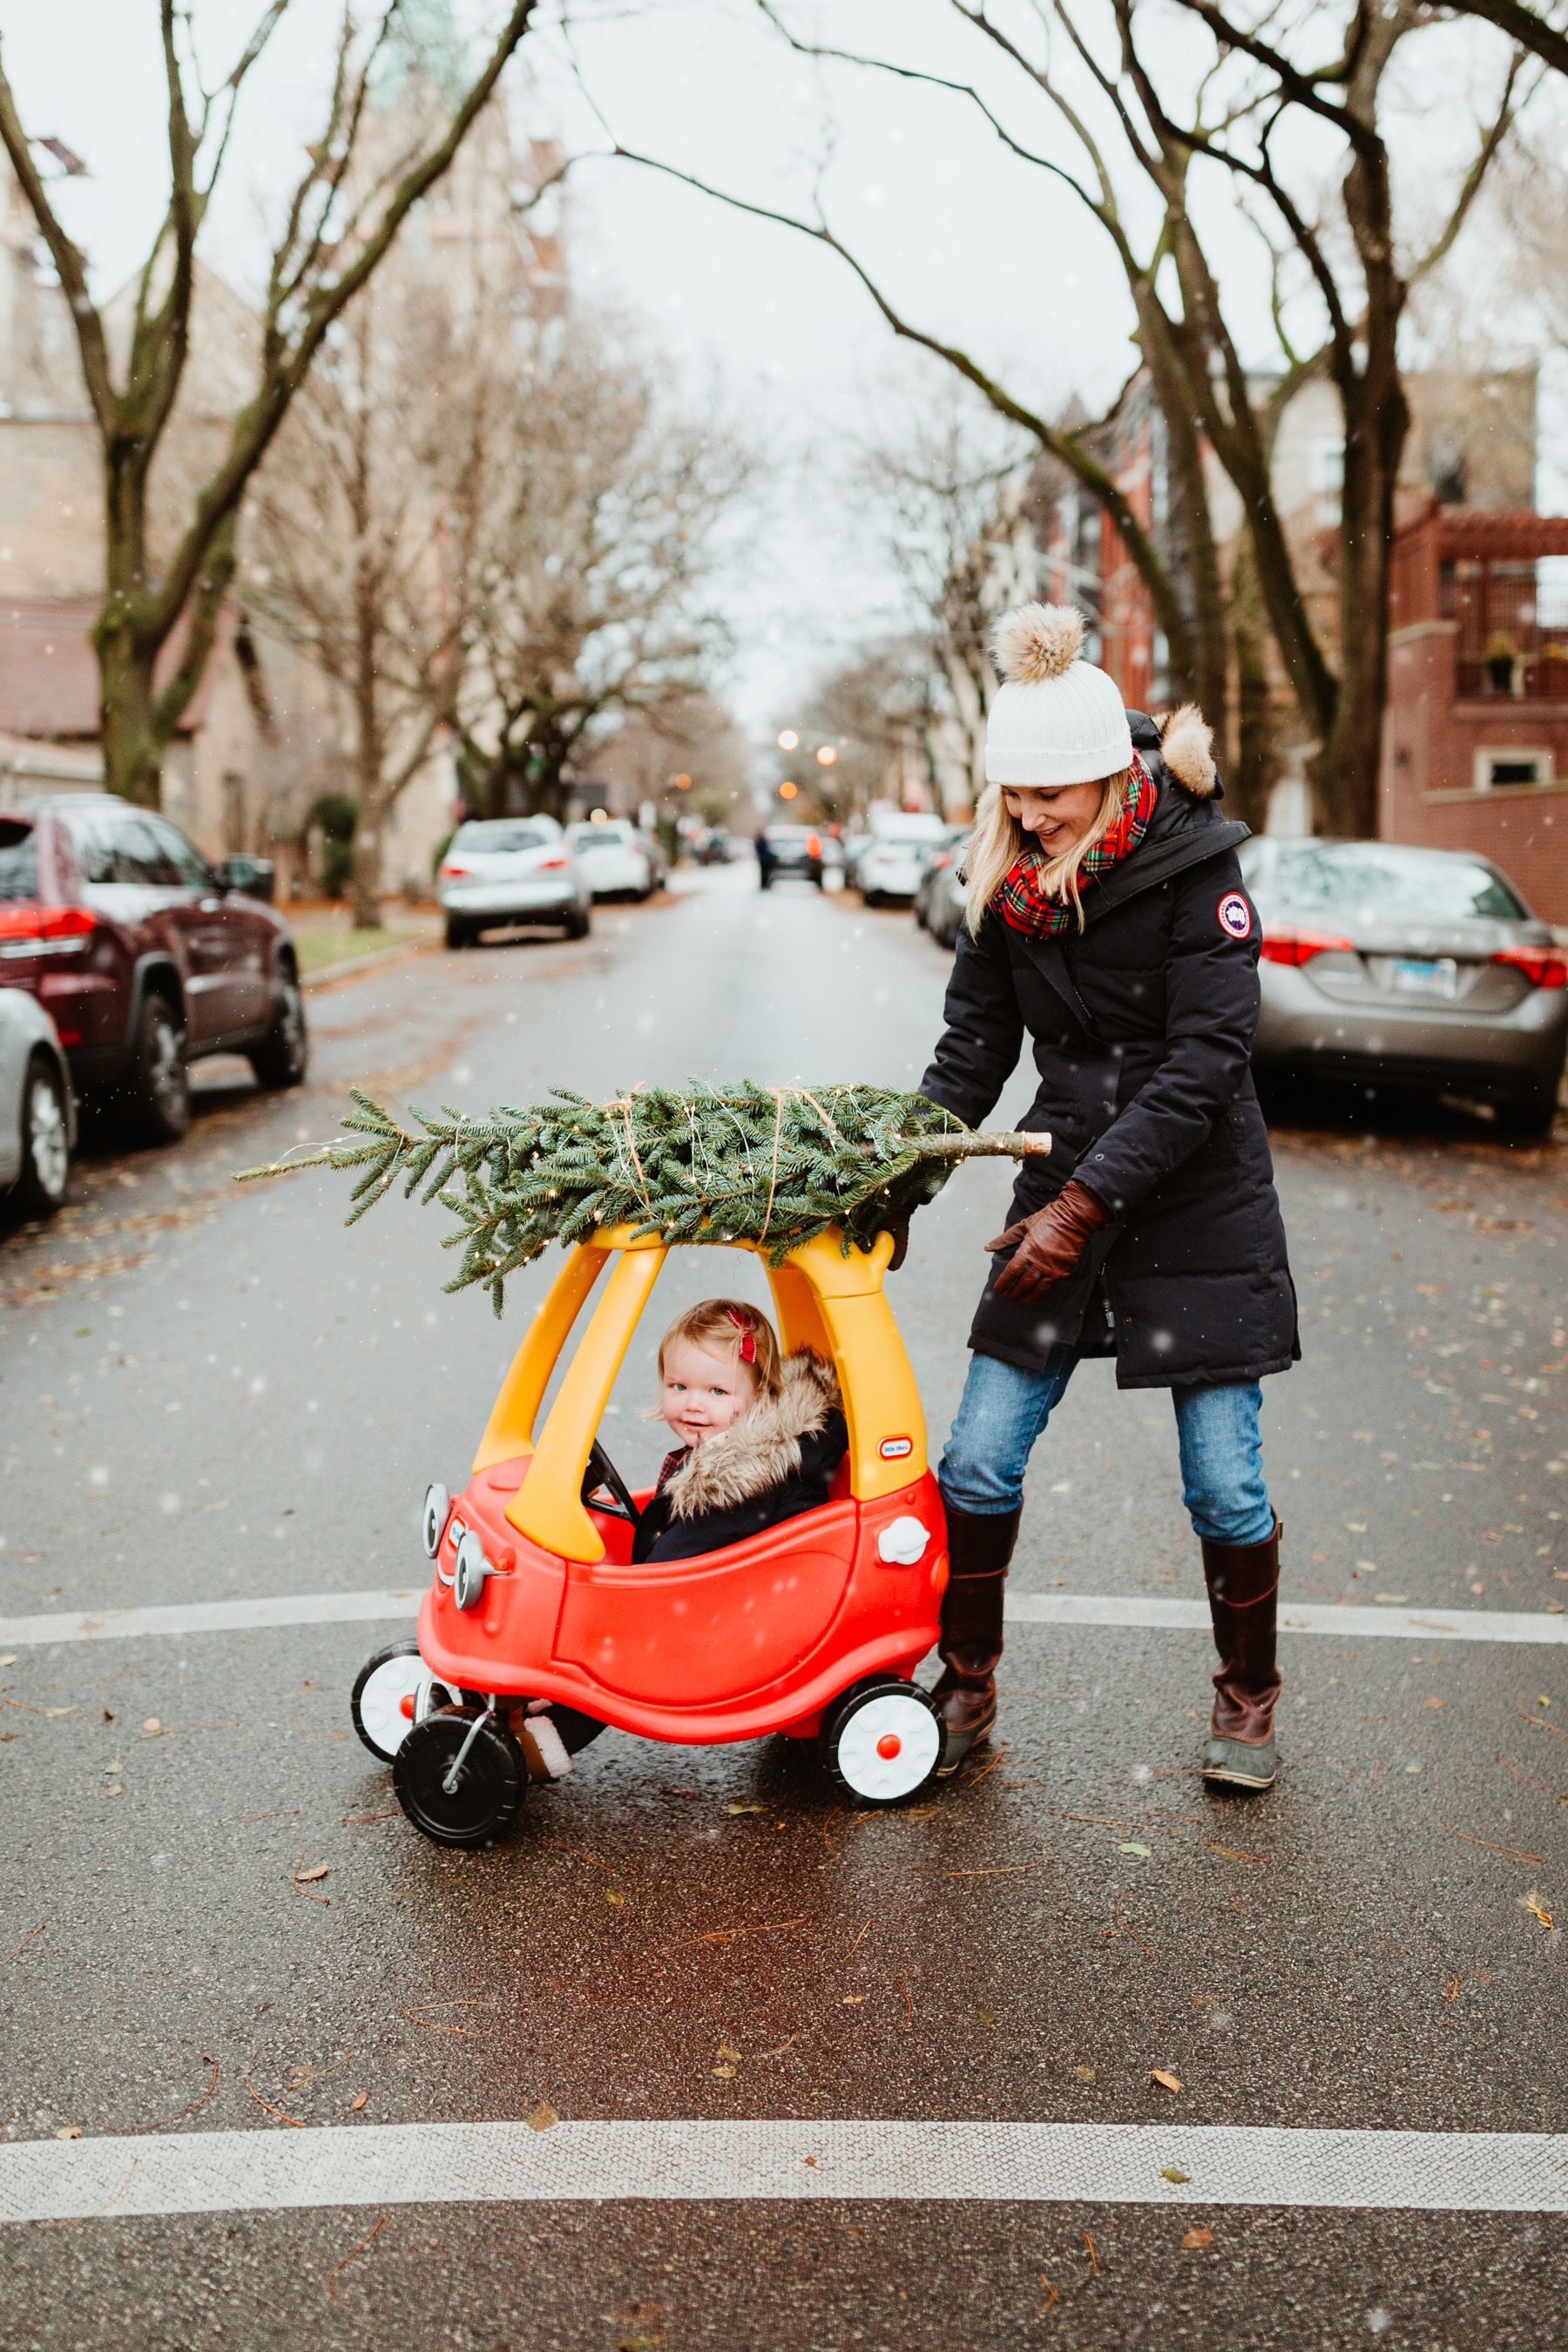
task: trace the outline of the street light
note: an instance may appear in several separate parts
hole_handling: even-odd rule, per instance
[[[816,754],[816,761],[825,767],[830,766],[836,762],[837,756],[837,750],[828,744],[818,749]]]
[[[676,775],[674,781],[677,789],[685,790],[690,787],[692,780],[690,774],[682,772]]]
[[[779,748],[787,751],[794,751],[799,744],[799,735],[795,730],[786,728],[780,732],[776,740]]]
[[[796,795],[797,788],[793,782],[786,781],[779,786],[779,796],[786,800],[792,799]]]

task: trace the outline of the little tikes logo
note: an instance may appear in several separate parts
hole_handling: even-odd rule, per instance
[[[1221,898],[1217,909],[1217,918],[1224,929],[1236,940],[1244,940],[1251,936],[1252,916],[1248,902],[1243,895],[1232,892]]]
[[[879,1458],[889,1461],[908,1458],[912,1454],[912,1439],[907,1435],[885,1437],[879,1444]]]

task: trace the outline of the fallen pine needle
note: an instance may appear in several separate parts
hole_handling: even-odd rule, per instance
[[[243,1818],[239,1825],[247,1825],[266,1819],[298,1817],[300,1809],[286,1809],[288,1810],[264,1813],[261,1815]]]
[[[386,1811],[373,1813],[340,1817],[341,1825],[369,1822],[384,1819],[399,1817],[402,1808],[395,1808]],[[264,1816],[256,1818],[268,1818]]]
[[[300,1866],[306,1858],[303,1852],[295,1866],[291,1881],[295,1892],[302,1897],[330,1907],[331,1898],[312,1893],[302,1884],[300,1874]],[[312,1877],[326,1874],[325,1866],[319,1866],[318,1870],[306,1874]]]
[[[906,2006],[908,2030],[912,2031],[914,2024],[912,2004],[909,1994],[901,1980],[895,1979],[895,1984],[905,2000]]]
[[[1518,1710],[1521,1719],[1546,1729],[1554,1736],[1568,1740],[1568,1732],[1522,1710]]]
[[[836,1806],[822,1825],[822,1832],[826,1845],[829,1853],[837,1859],[837,1850],[833,1844],[828,1833],[833,1822],[838,1818],[842,1811],[842,1807]]]
[[[845,1958],[852,1957],[868,1931],[871,1921],[869,1916]]]
[[[279,2108],[270,2105],[255,2089],[251,2080],[251,2070],[260,2052],[258,2047],[247,2064],[244,2079],[246,2087],[254,2100],[268,2113],[286,2124],[297,2128],[305,2128],[302,2121],[286,2114]]]
[[[23,1938],[22,1942],[5,1958],[7,1965],[18,1958],[28,1944],[43,1932],[47,1923],[42,1923]]]
[[[418,2015],[398,2003],[400,2011],[409,2021],[436,2030],[463,2035],[468,2038],[482,2038],[477,2030],[440,2021]]]
[[[1039,2282],[1047,2289],[1048,2301],[1038,2308],[1036,2315],[1037,2318],[1042,2315],[1053,2306],[1059,2299],[1059,2294],[1047,2276],[1043,2273],[1038,2274]]]
[[[1520,1771],[1506,1761],[1499,1752],[1494,1759],[1512,1775],[1527,1784],[1552,1796],[1558,1802],[1568,1803],[1568,1793],[1553,1791],[1548,1786]]]
[[[1091,2236],[1086,2231],[1084,2234],[1084,2242],[1089,2249],[1093,2268],[1093,2274],[1098,2276],[1099,2269],[1098,2259]]]
[[[1152,1950],[1138,1934],[1121,1919],[1120,1907],[1121,1898],[1119,1894],[1115,1900],[1114,1915],[1117,1929],[1131,1937],[1152,1961],[1154,1956]]]
[[[982,1767],[972,1774],[965,1775],[960,1785],[971,1790],[998,1767],[1005,1758],[1007,1748],[1007,1743],[1004,1742],[992,1758]]]
[[[359,2254],[365,2250],[381,2230],[384,2228],[393,2217],[390,2211],[383,2216],[367,2234],[327,2273],[326,2291],[328,2299],[342,2308],[349,2308],[335,2295],[332,2282],[342,2270]]]
[[[1457,1830],[1452,1825],[1445,1824],[1451,1833],[1464,1840],[1491,1851],[1496,1851],[1515,1858],[1522,1859],[1534,1864],[1540,1864],[1542,1859],[1540,1855],[1479,1839]]]
[[[689,1948],[695,1944],[707,1943],[721,1945],[737,1937],[783,1931],[809,1924],[803,1916],[792,1921],[752,1927],[739,1927],[727,1930],[710,1931],[688,1939],[668,1948],[673,1951]]]
[[[609,1873],[613,1873],[613,1866],[586,1852],[546,1836],[542,1836],[540,1841],[567,1853],[574,1858],[582,1859]]]
[[[215,2095],[219,2080],[219,2064],[211,2053],[202,2053],[203,2058],[212,2068],[212,2078],[207,2090],[195,2103],[178,2114],[161,2122],[140,2126],[107,2127],[110,2136],[131,2136],[163,2129],[187,2119],[202,2109]]]
[[[1212,1841],[1205,1841],[1209,1849],[1226,1858],[1241,1860],[1245,1862],[1260,1864],[1266,1866],[1275,1866],[1272,1858],[1261,1856],[1241,1850],[1233,1849]]]
[[[947,1870],[942,1875],[950,1876],[1007,1874],[1030,1871],[1044,1866],[1043,1860],[1027,1864],[992,1866]]]

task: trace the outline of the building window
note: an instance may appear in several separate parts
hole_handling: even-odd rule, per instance
[[[1309,485],[1313,496],[1315,522],[1320,529],[1331,529],[1340,523],[1342,513],[1344,458],[1343,439],[1318,438],[1311,443],[1309,453]]]
[[[1510,746],[1477,749],[1473,756],[1473,787],[1480,792],[1550,783],[1554,781],[1552,751],[1549,748]]]

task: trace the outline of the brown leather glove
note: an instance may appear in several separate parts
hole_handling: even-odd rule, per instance
[[[899,1271],[907,1258],[911,1212],[906,1212],[887,1219],[880,1229],[894,1235],[895,1246],[887,1269],[889,1273]]]
[[[1078,1265],[1093,1233],[1110,1220],[1110,1213],[1086,1187],[1073,1179],[1048,1206],[1010,1227],[985,1246],[993,1251],[1016,1247],[1013,1257],[996,1279],[995,1292],[998,1297],[1024,1304],[1068,1278]]]

